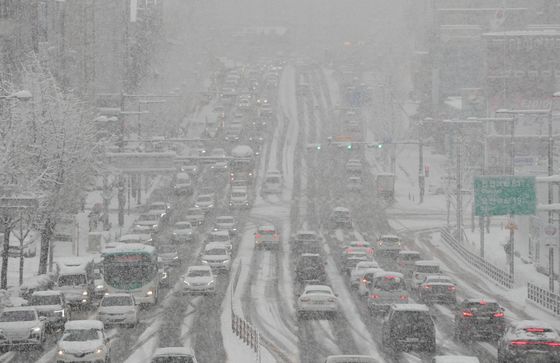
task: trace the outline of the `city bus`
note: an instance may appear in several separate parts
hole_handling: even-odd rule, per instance
[[[158,263],[158,258],[155,247],[143,244],[135,243],[128,244],[119,244],[113,248],[107,249],[102,252],[103,280],[108,294],[125,292],[133,294],[137,303],[146,304],[156,304],[158,297],[159,280]]]

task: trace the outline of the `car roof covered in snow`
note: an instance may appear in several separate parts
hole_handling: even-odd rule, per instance
[[[36,312],[36,310],[34,307],[26,306],[19,306],[17,307],[7,307],[2,310],[2,312],[23,311],[32,311]]]
[[[172,356],[194,356],[194,355],[190,349],[185,347],[166,347],[162,348],[157,348],[153,354],[153,358],[159,357]]]
[[[434,363],[479,363],[479,361],[477,357],[470,356],[454,355],[438,355],[440,356],[435,356],[433,359]]]
[[[407,250],[401,250],[400,252],[399,250],[399,255],[420,255],[420,253],[419,251]]]
[[[226,249],[229,247],[223,242],[210,242],[206,244],[204,248],[204,251],[207,251],[213,249]]]
[[[349,212],[351,211],[347,208],[343,207],[335,207],[333,210],[333,211],[338,212]]]
[[[192,271],[211,271],[211,267],[207,265],[195,265],[193,266],[189,266],[187,272]]]
[[[393,304],[392,303],[391,308],[396,311],[410,311],[425,312],[429,313],[429,307],[423,304]]]
[[[71,329],[72,330],[84,330],[89,329],[102,330],[104,329],[104,325],[101,321],[97,320],[73,320],[65,323],[65,327],[64,325],[65,330]]]
[[[332,292],[332,290],[329,286],[325,285],[306,285],[304,289],[305,291],[314,290],[321,290],[325,291]]]
[[[379,362],[375,358],[371,356],[359,355],[332,355],[327,357],[325,363],[375,363]]]
[[[557,331],[548,323],[543,321],[531,320],[522,320],[520,321],[515,321],[511,323],[513,329],[508,332],[505,337],[506,339],[511,340],[521,339],[526,340],[532,340],[539,339],[537,340],[547,339],[551,340],[560,341],[560,337]]]
[[[229,238],[229,232],[226,230],[218,230],[214,231],[210,231],[210,235],[223,236],[228,236]]]
[[[128,244],[120,244],[114,248],[104,252],[113,254],[124,253],[139,252],[143,252],[151,254],[155,252],[155,247],[144,244],[136,243],[130,243]]]
[[[60,291],[54,290],[44,290],[42,291],[34,291],[32,294],[32,296],[60,296],[64,294]]]
[[[418,260],[420,261],[416,261],[413,263],[417,266],[439,266],[439,264],[437,261],[431,260]]]

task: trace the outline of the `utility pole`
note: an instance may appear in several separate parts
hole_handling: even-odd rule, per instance
[[[456,196],[457,230],[457,234],[458,241],[461,245],[463,241],[462,226],[462,172],[461,168],[462,168],[461,162],[462,154],[462,149],[460,131],[456,130],[457,134],[456,139],[456,184],[457,185]]]
[[[419,203],[423,203],[425,191],[425,182],[424,167],[423,144],[423,127],[424,123],[421,119],[418,123],[418,135],[419,157],[418,177],[419,179]],[[432,119],[427,118],[426,121],[432,121]]]

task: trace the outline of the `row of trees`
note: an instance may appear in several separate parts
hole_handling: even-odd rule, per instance
[[[41,236],[39,274],[45,274],[47,270],[49,250],[55,226],[61,215],[78,211],[83,197],[84,187],[95,174],[99,164],[100,146],[96,141],[92,120],[94,116],[93,111],[70,91],[62,90],[48,69],[33,54],[22,65],[17,79],[0,76],[0,95],[12,95],[22,89],[31,93],[31,98],[24,102],[11,97],[0,101],[0,172],[4,182],[1,192],[35,197],[39,207],[16,214],[12,213],[8,210],[2,210],[2,224],[4,232],[4,247],[2,253],[2,267],[0,277],[0,288],[5,289],[7,285],[7,276],[8,250],[10,234],[16,229],[21,240],[28,234],[22,230],[38,230]],[[23,270],[23,257],[20,257],[20,284]]]

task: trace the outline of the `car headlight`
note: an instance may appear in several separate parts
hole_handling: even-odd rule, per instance
[[[148,290],[146,294],[146,296],[151,296],[155,293],[151,290]]]
[[[104,346],[100,346],[96,349],[95,353],[96,351],[96,354],[102,354],[104,351],[105,347]]]
[[[209,286],[214,284],[215,283],[214,280],[212,280],[206,284],[209,285]]]
[[[173,259],[176,260],[179,258],[178,256],[174,256]]]
[[[177,233],[175,232],[172,233],[173,236],[177,236]]]
[[[189,286],[192,284],[188,281],[184,280],[185,285]]]
[[[208,205],[208,208],[213,208],[214,206],[215,205],[212,204]]]
[[[85,291],[85,289],[82,293],[83,296],[87,296],[88,295],[88,291]]]
[[[207,260],[203,260],[202,258],[201,263],[206,264],[208,264],[208,261]]]
[[[104,289],[104,285],[100,284],[101,285],[97,285],[96,288],[96,289],[100,290]]]
[[[59,349],[57,353],[58,356],[64,356],[65,352],[63,351],[65,350]]]
[[[197,204],[193,205],[197,208],[199,208],[199,205]]]
[[[41,332],[41,327],[33,327],[31,330],[32,333],[37,333]]]
[[[161,277],[163,279],[167,279],[168,275],[167,276],[167,272],[162,272]]]
[[[65,315],[65,311],[63,308],[62,310],[57,310],[53,312],[56,314],[60,314],[63,318]]]
[[[227,259],[225,260],[224,261],[223,259],[222,264],[225,264],[229,262],[231,260]]]

